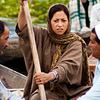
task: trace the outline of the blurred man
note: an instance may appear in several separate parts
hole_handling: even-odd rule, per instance
[[[95,74],[93,81],[93,84],[90,90],[84,95],[77,99],[78,100],[100,100],[100,24],[97,25],[93,28],[91,33],[89,45],[92,49],[92,56],[93,56],[98,59],[98,61],[96,65]]]
[[[97,0],[70,0],[69,4],[68,5],[69,10],[71,17],[71,30],[72,32],[87,31],[91,29],[89,29],[90,27],[90,21],[91,9],[93,5],[97,3]]]
[[[8,40],[9,36],[9,31],[8,27],[6,23],[0,20],[0,54],[2,54],[4,49],[9,46]]]
[[[8,40],[9,36],[9,31],[8,27],[6,23],[0,20],[0,54],[2,54],[4,49],[9,46]],[[7,99],[12,100],[25,100],[23,97],[23,99],[20,97],[13,94],[11,94],[13,93],[6,89],[6,88],[1,81],[0,79],[0,100],[9,100]]]
[[[92,28],[98,24],[100,24],[100,0],[98,0],[98,3],[93,6],[91,11],[91,15],[90,22],[91,28]]]

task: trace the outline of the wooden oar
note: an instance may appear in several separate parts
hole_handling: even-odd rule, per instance
[[[30,43],[32,52],[33,59],[35,67],[36,73],[42,72],[41,71],[40,66],[39,59],[36,46],[34,32],[33,31],[31,18],[30,15],[30,13],[28,3],[27,1],[23,1],[24,10],[27,23],[29,34]],[[45,89],[44,90],[44,85],[38,85],[40,94],[41,100],[46,100]]]

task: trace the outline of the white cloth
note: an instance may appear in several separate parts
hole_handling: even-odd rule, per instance
[[[0,79],[0,100],[25,100],[25,98],[21,98],[21,97],[14,94],[8,90],[7,89],[3,84]]]
[[[91,13],[90,24],[91,28],[92,28],[98,24],[100,24],[100,3],[96,4],[92,7]]]
[[[97,36],[99,39],[100,41],[100,24],[99,24],[95,26],[95,29]]]
[[[77,100],[100,100],[100,60],[98,60],[95,71],[95,75],[93,81],[93,85],[89,91],[84,95],[78,98]]]

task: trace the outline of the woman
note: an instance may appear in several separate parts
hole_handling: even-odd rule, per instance
[[[34,68],[31,51],[28,34],[28,31],[25,17],[22,2],[22,0],[19,0],[21,7],[18,18],[18,24],[16,28],[16,31],[19,36],[19,42],[24,56],[26,67],[28,73],[28,77],[25,88],[24,93],[24,97],[28,100],[40,100],[40,98],[37,85],[39,84],[43,84],[45,85],[46,95],[47,99],[58,100],[66,100],[76,96],[84,94],[89,88],[89,80],[87,62],[87,58],[85,46],[86,46],[84,42],[81,38],[74,34],[70,34],[70,19],[69,12],[67,7],[61,4],[57,4],[52,6],[49,10],[47,17],[47,29],[46,29],[39,27],[33,25],[33,29],[35,34],[36,40],[37,49],[39,57],[40,64],[42,72],[36,74]]]

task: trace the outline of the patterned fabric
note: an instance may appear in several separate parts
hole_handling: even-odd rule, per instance
[[[86,27],[86,23],[85,10],[81,1],[82,0],[71,0],[67,6],[68,6],[71,17],[71,31],[73,32],[78,31],[82,31],[80,30],[84,27]],[[88,14],[89,19],[90,19],[91,11],[92,6],[97,3],[97,0],[89,0]]]
[[[77,35],[73,33],[70,33],[70,18],[69,21],[68,28],[64,34],[62,35],[58,35],[54,33],[51,27],[51,24],[49,18],[49,12],[47,18],[48,22],[47,20],[48,24],[47,24],[49,36],[51,37],[51,39],[53,42],[58,44],[58,47],[56,53],[54,54],[52,63],[51,68],[52,70],[54,68],[61,55],[63,54],[64,47],[65,47],[70,43],[76,41],[81,41],[82,45],[82,51],[83,59],[83,63],[82,67],[83,65],[83,70],[87,70],[86,71],[84,71],[88,73],[84,73],[87,77],[84,77],[85,80],[87,78],[87,82],[81,83],[85,85],[88,84],[90,84],[89,75],[88,66],[87,55],[86,48],[86,44],[82,38]],[[51,83],[50,87],[51,85],[51,91],[57,91],[57,88],[60,86],[58,84],[52,83]],[[55,92],[60,96],[63,96],[64,98],[64,100],[67,100],[66,96],[62,93],[61,92],[59,93]]]

